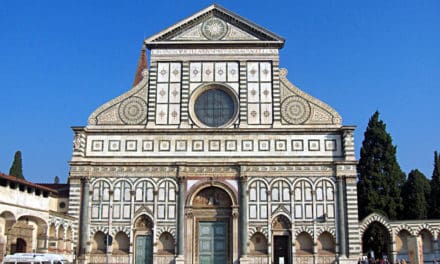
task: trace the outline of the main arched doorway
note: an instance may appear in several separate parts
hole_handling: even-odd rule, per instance
[[[368,225],[368,227],[365,231],[362,236],[362,249],[363,253],[369,257],[376,259],[380,259],[386,256],[390,257],[390,253],[391,239],[390,234],[386,227],[379,222],[375,221]]]
[[[282,215],[278,215],[277,217],[273,219],[272,223],[273,241],[273,263],[276,264],[287,263],[291,263],[291,222],[286,216]]]
[[[232,263],[233,253],[233,242],[238,240],[236,229],[236,223],[237,219],[232,216],[234,202],[230,194],[223,188],[219,186],[213,186],[211,185],[206,187],[196,190],[190,198],[190,206],[187,207],[188,234],[192,234],[190,244],[193,246],[191,259],[193,259],[192,263],[214,263],[223,264]]]
[[[140,264],[153,263],[153,222],[149,216],[143,214],[136,219],[134,223],[134,237],[135,259],[135,263]]]

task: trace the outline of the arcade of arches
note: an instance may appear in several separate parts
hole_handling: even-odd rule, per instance
[[[56,219],[52,221],[46,222],[46,220],[33,215],[23,215],[16,218],[10,211],[5,211],[0,214],[0,229],[5,231],[4,236],[0,241],[1,242],[0,248],[2,251],[2,255],[24,252],[56,253],[60,254],[71,255],[73,254],[73,232],[71,224],[66,224]]]

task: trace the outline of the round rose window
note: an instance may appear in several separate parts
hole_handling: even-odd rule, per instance
[[[194,107],[194,112],[198,120],[204,125],[210,127],[221,127],[227,125],[234,117],[236,113],[236,105],[233,98],[230,93],[226,91],[221,87],[212,87],[214,88],[207,89],[200,93],[195,100]]]

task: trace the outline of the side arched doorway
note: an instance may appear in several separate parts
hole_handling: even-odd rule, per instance
[[[362,250],[363,254],[375,259],[379,258],[380,259],[386,255],[389,259],[391,255],[391,237],[389,232],[385,226],[379,222],[375,221],[368,225],[368,227],[365,231],[362,236]]]
[[[237,247],[234,241],[238,241],[237,218],[235,213],[233,217],[234,200],[231,196],[230,190],[217,186],[210,185],[195,190],[189,198],[189,205],[186,209],[187,217],[187,244],[191,250],[192,254],[188,258],[189,263],[214,263],[223,264],[232,263],[236,256]]]
[[[149,216],[145,215],[140,215],[134,222],[134,237],[135,259],[135,264],[144,264],[153,263],[153,222]]]

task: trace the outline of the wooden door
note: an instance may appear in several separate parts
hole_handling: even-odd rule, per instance
[[[151,235],[139,235],[137,236],[136,237],[136,244],[135,259],[135,263],[138,264],[151,264],[153,263],[152,244],[152,239]]]

